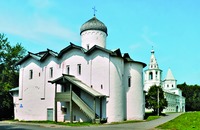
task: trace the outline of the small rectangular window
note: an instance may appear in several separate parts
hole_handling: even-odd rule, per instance
[[[33,70],[29,70],[29,79],[33,79]]]
[[[87,44],[87,50],[89,50],[89,44]]]
[[[53,78],[53,67],[51,67],[50,70],[49,74],[50,72],[50,78]]]
[[[77,67],[78,71],[78,75],[81,75],[81,64],[78,64]]]
[[[66,68],[66,74],[68,74],[69,76],[70,72],[70,65],[67,65]]]
[[[128,87],[131,87],[131,76],[129,76],[128,79]]]

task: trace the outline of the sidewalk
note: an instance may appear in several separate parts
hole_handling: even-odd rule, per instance
[[[131,123],[117,124],[106,124],[94,126],[81,126],[77,127],[65,126],[55,124],[37,123],[18,122],[6,121],[1,121],[0,124],[3,123],[9,124],[12,125],[29,125],[41,127],[51,129],[57,129],[64,130],[62,129],[71,130],[76,130],[77,128],[83,130],[123,130],[151,130],[155,129],[155,127],[167,122],[177,117],[183,113],[170,113],[172,114],[167,114],[167,115],[155,120],[144,122]]]
[[[116,125],[115,127],[120,127],[126,129],[141,130],[151,130],[156,129],[154,128],[169,121],[177,117],[183,113],[169,113],[171,114],[167,114],[167,115],[155,120],[150,121],[146,122],[131,123],[129,124],[119,124],[118,126]]]
[[[55,124],[41,123],[37,123],[25,122],[11,121],[0,121],[0,124],[5,124],[20,125],[29,125],[42,127],[53,128],[67,128],[71,126],[67,126]]]

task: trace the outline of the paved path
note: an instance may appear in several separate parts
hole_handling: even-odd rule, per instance
[[[153,130],[155,127],[167,122],[177,117],[183,113],[170,113],[172,114],[168,114],[168,115],[155,120],[150,121],[146,122],[130,123],[121,124],[109,125],[104,125],[98,127],[100,128],[94,130]],[[86,129],[84,128],[80,130],[85,130],[89,129],[93,130],[94,128],[95,127],[90,128],[91,127],[86,128]]]
[[[168,114],[168,115],[155,120],[150,121],[146,122],[131,123],[125,124],[120,124],[113,127],[119,128],[123,129],[122,128],[129,130],[151,130],[155,128],[155,127],[167,122],[177,117],[183,113],[174,113],[172,114]]]
[[[76,129],[85,130],[152,130],[157,126],[164,123],[169,121],[175,118],[180,115],[182,114],[180,113],[171,113],[173,114],[168,114],[168,115],[152,121],[144,122],[133,123],[115,124],[111,125],[111,124],[100,125],[98,126],[80,127],[69,127],[57,125],[51,124],[35,124],[16,122],[4,122],[6,121],[0,122],[0,129],[3,130],[65,130],[78,130]]]

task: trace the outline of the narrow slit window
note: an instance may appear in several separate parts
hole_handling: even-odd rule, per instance
[[[101,83],[101,89],[103,89],[103,85]]]
[[[50,78],[53,78],[53,67],[51,67],[50,70]]]
[[[131,87],[131,76],[129,76],[128,79],[128,87]]]
[[[158,79],[158,72],[156,70],[156,79]]]
[[[67,65],[66,68],[66,74],[68,74],[69,76],[70,72],[70,65]]]
[[[29,70],[29,79],[33,79],[33,70]]]
[[[77,65],[78,71],[78,75],[81,75],[81,64],[79,64]]]

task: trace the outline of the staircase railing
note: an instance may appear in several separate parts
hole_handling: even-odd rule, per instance
[[[56,93],[56,98],[55,96],[56,101],[70,101],[71,97],[70,99],[70,93],[68,92],[60,92]]]
[[[72,93],[72,99],[80,108],[89,118],[94,119],[95,119],[95,114],[94,110],[93,110],[80,98],[73,92]]]

